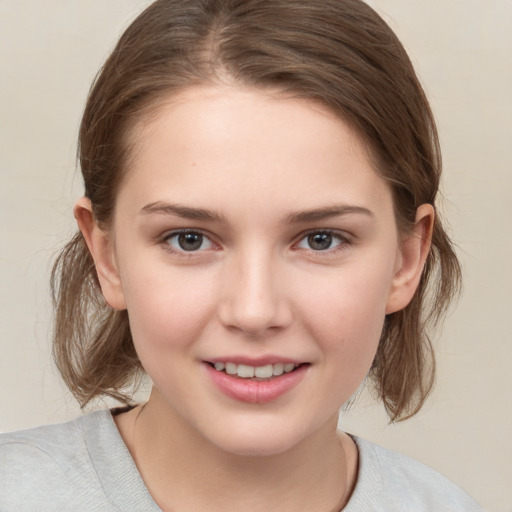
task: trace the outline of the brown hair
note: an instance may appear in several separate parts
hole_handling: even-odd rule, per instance
[[[371,150],[378,172],[389,182],[394,195],[397,223],[403,232],[414,222],[417,206],[426,203],[435,204],[441,169],[439,146],[433,115],[407,54],[393,32],[371,8],[359,0],[157,0],[127,28],[93,84],[83,116],[79,138],[79,157],[85,184],[85,195],[90,199],[96,221],[107,227],[112,216],[117,192],[131,152],[126,137],[134,123],[166,95],[194,84],[220,82],[225,76],[236,83],[257,87],[271,87],[321,102],[354,127]],[[130,397],[123,390],[142,370],[132,342],[126,311],[113,311],[102,298],[94,265],[80,232],[76,235],[60,255],[51,274],[56,314],[53,353],[64,380],[83,406],[98,395],[111,395],[127,403]],[[417,293],[405,309],[387,316],[371,376],[392,421],[411,416],[419,410],[432,387],[435,366],[432,347],[425,328],[441,319],[461,280],[458,261],[437,214],[431,248]]]

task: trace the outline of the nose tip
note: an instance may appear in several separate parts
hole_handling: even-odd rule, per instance
[[[230,329],[238,330],[252,336],[258,336],[269,331],[275,331],[283,328],[289,324],[289,315],[284,307],[277,304],[274,307],[265,309],[256,307],[254,302],[244,304],[238,303],[229,307],[224,307],[221,311],[221,319],[223,324]]]
[[[219,316],[223,325],[230,329],[239,331],[251,336],[258,336],[266,332],[279,330],[285,328],[292,320],[292,312],[284,287],[280,285],[270,264],[264,264],[260,261],[253,265],[247,264],[243,266],[237,274],[232,274],[225,284],[224,291],[224,298],[219,306]]]

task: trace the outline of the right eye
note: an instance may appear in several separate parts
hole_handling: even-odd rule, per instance
[[[211,249],[213,245],[212,241],[200,232],[192,231],[182,231],[171,233],[165,238],[165,241],[172,251],[177,252],[194,252]]]

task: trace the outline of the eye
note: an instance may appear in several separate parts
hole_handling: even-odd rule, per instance
[[[301,239],[296,246],[302,249],[306,249],[316,251],[325,251],[337,248],[339,246],[348,242],[342,235],[329,231],[318,231],[316,232],[311,232]]]
[[[169,234],[165,239],[165,241],[173,251],[180,252],[193,252],[210,249],[213,247],[213,242],[200,232],[190,231],[182,231]]]

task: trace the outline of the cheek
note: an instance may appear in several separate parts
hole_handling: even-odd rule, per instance
[[[183,348],[190,344],[196,339],[214,312],[213,287],[209,281],[196,276],[192,279],[187,278],[187,273],[173,271],[168,267],[159,269],[157,265],[152,271],[146,270],[131,274],[125,282],[124,290],[132,334],[136,348],[141,358],[154,352],[155,358],[160,353],[171,352],[176,349]]]
[[[375,267],[370,270],[368,266],[355,267],[337,272],[322,282],[310,283],[308,294],[296,292],[297,296],[308,296],[301,308],[306,327],[320,346],[327,362],[336,366],[347,376],[352,375],[356,380],[364,378],[371,365],[377,350],[385,317],[385,309],[391,281],[391,272],[384,267]]]

